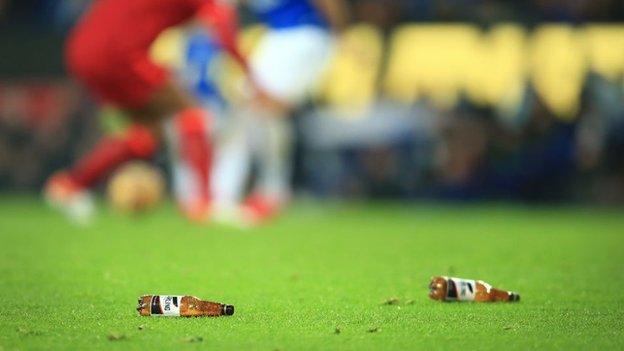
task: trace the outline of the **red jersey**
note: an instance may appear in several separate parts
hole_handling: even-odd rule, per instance
[[[75,29],[74,33],[86,32],[95,41],[101,40],[101,44],[108,44],[130,48],[147,47],[155,40],[160,33],[166,29],[183,23],[191,19],[200,9],[203,5],[213,0],[96,0]]]
[[[149,49],[157,37],[166,29],[185,23],[197,15],[205,18],[210,16],[217,17],[226,12],[214,10],[216,0],[96,0],[92,6],[71,33],[67,47],[67,61],[70,70],[98,99],[124,107],[139,107],[148,101],[151,95],[168,77],[166,70],[153,62],[149,56]],[[214,22],[218,25],[226,22],[217,18]]]

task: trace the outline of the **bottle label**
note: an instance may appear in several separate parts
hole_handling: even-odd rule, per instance
[[[476,281],[457,278],[448,278],[447,300],[452,301],[474,301],[476,293]]]
[[[175,296],[163,295],[161,296],[157,295],[152,297],[151,304],[151,315],[156,316],[180,316],[180,308],[182,296]]]

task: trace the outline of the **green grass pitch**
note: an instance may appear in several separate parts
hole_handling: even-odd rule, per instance
[[[412,205],[390,204],[357,205],[297,204],[283,219],[266,228],[244,231],[220,227],[203,227],[186,223],[167,205],[151,215],[133,219],[104,211],[90,228],[75,228],[33,198],[0,198],[0,350],[29,349],[104,349],[169,350],[173,349],[266,350],[472,349],[624,349],[624,217],[620,209],[595,209],[498,205]],[[475,304],[439,303],[427,300],[428,278],[439,273],[485,280],[496,286],[522,293],[520,304]],[[215,319],[140,318],[135,311],[137,296],[144,294],[188,294],[236,305],[235,316]],[[383,305],[384,299],[399,298],[399,305]]]

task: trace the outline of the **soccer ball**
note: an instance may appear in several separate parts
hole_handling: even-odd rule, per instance
[[[155,167],[145,162],[138,161],[129,163],[123,166],[113,174],[108,184],[107,195],[109,202],[113,208],[119,212],[133,214],[146,212],[156,207],[163,200],[165,189],[165,182],[162,173]]]

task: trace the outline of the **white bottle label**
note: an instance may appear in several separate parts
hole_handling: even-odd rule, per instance
[[[476,280],[471,280],[456,278],[448,278],[447,300],[456,301],[474,301],[476,293]]]
[[[152,297],[151,306],[151,316],[170,316],[175,317],[180,316],[180,308],[182,296],[157,295]]]

